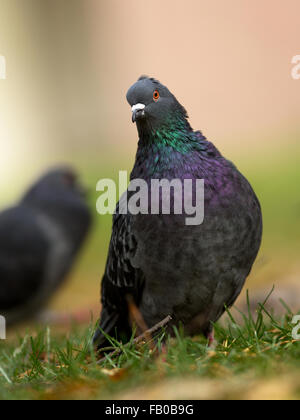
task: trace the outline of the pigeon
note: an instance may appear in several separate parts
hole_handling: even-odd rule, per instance
[[[0,212],[0,314],[5,317],[8,326],[35,316],[40,312],[53,294],[62,283],[70,269],[91,225],[91,214],[85,200],[83,188],[79,185],[76,174],[72,169],[63,167],[50,170],[35,183],[16,206]]]
[[[106,343],[107,335],[122,341],[130,339],[133,328],[126,297],[131,296],[147,326],[152,327],[169,315],[173,318],[169,328],[170,333],[177,327],[182,327],[185,334],[192,336],[202,334],[213,343],[213,325],[222,315],[227,307],[231,307],[239,295],[250,272],[259,250],[262,237],[262,216],[260,204],[250,184],[233,163],[225,159],[213,144],[205,138],[201,132],[193,130],[188,120],[187,112],[168,88],[155,79],[143,75],[128,91],[127,100],[132,109],[132,121],[136,123],[139,139],[135,163],[130,178],[130,183],[136,180],[144,180],[151,190],[151,180],[204,180],[204,218],[201,224],[186,224],[186,213],[178,214],[174,211],[164,215],[161,209],[158,214],[149,214],[120,211],[120,200],[113,217],[113,226],[106,267],[102,281],[101,296],[102,309],[98,328],[94,337],[95,346],[99,349]],[[132,196],[132,190],[128,189],[128,201]],[[193,197],[196,188],[194,182]]]

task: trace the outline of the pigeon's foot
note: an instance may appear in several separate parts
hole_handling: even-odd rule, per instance
[[[145,334],[145,338],[148,343],[148,344],[152,350],[154,349],[155,345],[153,341],[153,338],[145,321],[142,315],[142,314],[134,301],[133,297],[131,295],[127,295],[126,298],[128,306],[128,310],[132,325],[133,324],[139,329],[137,330],[139,334]]]
[[[163,360],[162,358],[163,362],[165,362],[166,364],[168,351],[167,345],[166,343],[162,343],[161,352],[162,356],[163,354]]]
[[[161,349],[161,353],[166,355],[168,351],[167,344],[166,343],[162,343]]]
[[[168,348],[166,343],[162,343],[160,349],[156,348],[155,353],[155,358],[159,360],[163,364],[167,363],[167,360]]]
[[[213,329],[210,333],[209,332],[207,336],[208,342],[208,347],[213,349],[214,347],[215,349],[216,344],[214,332],[214,331]]]

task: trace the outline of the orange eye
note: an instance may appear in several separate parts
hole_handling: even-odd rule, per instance
[[[154,101],[158,101],[158,100],[160,96],[159,92],[157,91],[159,90],[155,90],[153,94],[153,97]]]

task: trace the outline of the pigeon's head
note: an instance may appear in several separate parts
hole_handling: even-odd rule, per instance
[[[64,208],[72,210],[79,206],[85,206],[85,201],[86,191],[79,181],[77,174],[72,168],[66,167],[57,167],[49,171],[36,181],[25,195],[22,201],[28,205],[46,208],[47,206],[51,207]]]
[[[143,131],[149,129],[153,131],[158,130],[163,126],[170,126],[176,124],[176,122],[189,126],[187,120],[188,116],[186,111],[171,92],[167,88],[158,81],[152,78],[145,76],[141,76],[137,82],[132,86],[130,88],[127,93],[127,100],[132,109],[132,121],[137,123],[139,129]]]
[[[48,194],[49,197],[56,196],[57,198],[62,197],[72,197],[70,196],[85,197],[85,191],[80,183],[77,175],[73,169],[68,167],[59,167],[53,169],[49,171],[41,177],[31,189],[28,195],[33,194],[37,196],[41,195],[42,196]]]
[[[89,208],[86,202],[86,193],[80,182],[76,173],[72,168],[66,167],[58,167],[49,171],[36,181],[25,195],[21,203],[38,211],[48,217],[49,217],[59,225],[67,232],[74,242],[74,244],[78,243],[86,232],[90,224],[91,217]]]

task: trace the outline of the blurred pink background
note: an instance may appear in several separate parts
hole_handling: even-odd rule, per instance
[[[300,53],[299,36],[300,4],[298,0],[281,1],[277,0],[252,1],[244,0],[213,1],[193,0],[185,2],[177,0],[153,1],[113,0],[1,0],[0,33],[0,54],[5,56],[7,61],[7,80],[0,83],[0,138],[2,149],[0,167],[0,185],[3,189],[9,180],[14,180],[17,168],[28,168],[28,164],[35,163],[29,171],[35,172],[50,159],[72,159],[76,154],[97,155],[100,164],[104,146],[113,152],[133,154],[136,147],[135,128],[129,123],[130,113],[125,98],[126,90],[140,75],[145,73],[158,78],[170,88],[187,108],[194,128],[200,129],[228,154],[233,151],[240,154],[257,153],[263,151],[271,154],[295,145],[300,129],[300,83],[291,78],[292,57]]]
[[[249,177],[262,202],[265,222],[264,243],[253,278],[253,284],[266,277],[270,283],[279,279],[298,278],[299,268],[300,224],[299,172],[300,156],[300,81],[292,78],[292,58],[300,53],[300,0],[226,0],[189,0],[185,2],[177,0],[134,0],[0,0],[0,55],[5,56],[7,64],[7,80],[0,80],[0,203],[2,207],[16,200],[30,181],[49,165],[64,162],[73,163],[90,182],[93,191],[98,177],[107,176],[121,169],[130,169],[136,152],[137,136],[125,96],[128,88],[142,74],[152,75],[168,86],[188,111],[192,126],[203,131],[208,138]],[[80,270],[74,276],[79,300],[87,290],[81,280],[92,260],[95,267],[88,276],[94,281],[89,290],[92,296],[98,295],[100,277],[103,269],[109,236],[109,221],[108,228],[95,234]]]

